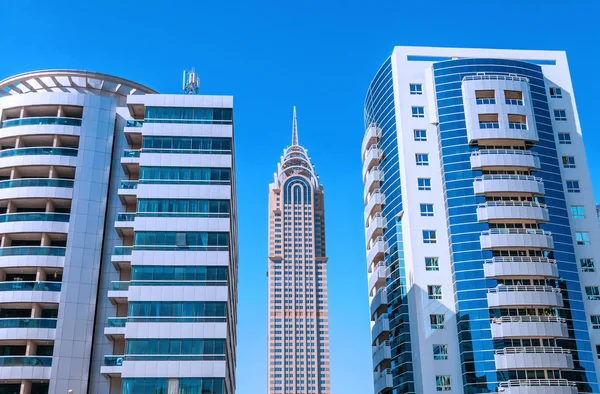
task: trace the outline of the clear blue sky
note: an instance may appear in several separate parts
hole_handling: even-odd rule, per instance
[[[223,1],[62,1],[0,0],[2,54],[0,58],[0,79],[17,73],[48,68],[71,68],[105,72],[135,80],[164,93],[179,93],[182,70],[195,66],[201,78],[201,94],[234,94],[240,249],[237,394],[266,394],[267,362],[267,192],[282,149],[291,142],[292,105],[298,106],[299,140],[309,150],[326,191],[326,221],[329,264],[329,282],[332,394],[369,394],[373,393],[364,238],[360,148],[363,132],[363,98],[371,78],[396,45],[455,46],[530,49],[559,49],[567,51],[592,174],[600,172],[600,158],[594,154],[600,138],[594,112],[599,106],[600,81],[596,76],[600,65],[598,19],[600,4],[593,0],[574,2],[545,0],[495,1]],[[597,191],[600,180],[593,179]]]

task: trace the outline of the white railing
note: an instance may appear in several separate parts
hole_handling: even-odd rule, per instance
[[[387,375],[391,375],[391,369],[386,369],[382,371],[377,375],[375,375],[375,379],[376,381],[380,379],[385,377]]]
[[[503,382],[499,382],[499,388],[519,387],[538,386],[536,387],[566,386],[576,386],[575,382],[571,382],[565,379],[516,379]]]
[[[377,243],[378,242],[382,242],[382,245],[385,241],[384,239],[381,235],[373,240],[369,246],[369,253]]]
[[[501,263],[505,262],[526,263],[545,263],[556,264],[556,260],[543,257],[532,257],[526,256],[520,257],[514,256],[516,257],[494,257],[483,262],[486,264]]]
[[[492,318],[492,323],[495,324],[510,323],[521,322],[525,323],[530,322],[553,323],[565,323],[566,319],[555,316],[544,316],[534,315],[532,316],[505,316],[498,318]]]
[[[374,354],[381,349],[387,346],[388,348],[390,345],[390,343],[388,339],[377,346],[373,346],[372,349],[372,353]]]
[[[477,75],[471,75],[463,77],[463,81],[476,80],[503,80],[512,81],[529,82],[528,78],[524,77],[509,75],[501,75],[493,74],[495,75],[482,74]]]
[[[551,236],[551,232],[539,229],[517,228],[495,228],[487,230],[481,232],[481,235],[512,234],[516,234],[523,235],[527,234],[532,235],[542,235]]]
[[[483,175],[475,178],[474,181],[479,182],[479,181],[494,180],[513,180],[530,181],[534,181],[542,183],[544,179],[529,175],[517,175],[499,174],[494,175]]]
[[[568,349],[566,349],[559,347],[539,347],[508,347],[503,349],[499,349],[494,352],[498,355],[517,354],[522,354],[526,353],[529,354],[533,353],[538,354],[569,354],[572,352]]]
[[[547,205],[536,202],[530,201],[487,201],[489,202],[478,204],[477,206],[478,208],[495,207],[528,207],[543,208],[543,209],[547,208]]]
[[[369,201],[373,196],[378,195],[384,196],[383,191],[382,193],[380,189],[376,189],[367,195],[367,201]]]
[[[375,137],[377,139],[381,138],[382,131],[381,130],[377,123],[372,123],[368,125],[367,129],[366,129],[361,148],[361,152],[365,151],[365,149],[367,145],[371,138]],[[373,128],[375,129],[375,135],[373,136],[371,132],[372,127]]]
[[[367,150],[366,150],[363,158],[363,162],[365,161],[369,154],[371,154],[371,152],[374,152],[376,155],[378,159],[380,155],[382,152],[378,145],[376,144],[372,146]]]
[[[558,293],[562,290],[551,286],[535,285],[499,285],[494,288],[488,289],[488,293],[513,292],[553,292]]]
[[[527,150],[500,149],[483,149],[481,150],[475,151],[471,153],[471,156],[490,155],[507,154],[514,155],[537,156],[538,153]]]

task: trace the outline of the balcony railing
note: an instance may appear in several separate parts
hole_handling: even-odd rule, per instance
[[[561,291],[560,289],[549,286],[537,285],[498,285],[497,287],[489,289],[488,290],[489,293],[515,292],[553,292],[560,293]]]
[[[505,175],[497,174],[495,175],[483,175],[475,178],[474,181],[478,182],[482,181],[495,180],[507,180],[528,181],[534,181],[542,183],[543,179],[538,177],[527,175]]]
[[[106,366],[122,366],[124,359],[125,355],[119,355],[115,356],[105,356],[104,359],[103,365]]]
[[[527,262],[536,263],[546,263],[555,264],[556,260],[543,257],[534,257],[524,256],[522,257],[516,256],[512,257],[493,257],[492,259],[488,259],[483,262],[486,264],[501,263],[505,262],[510,263],[514,262],[517,263],[529,263]]]
[[[505,316],[498,318],[492,318],[492,324],[513,323],[517,323],[521,322],[526,323],[530,322],[553,323],[565,323],[566,319],[555,316],[543,316],[536,315],[532,316]]]
[[[26,255],[47,256],[65,256],[66,247],[58,247],[36,246],[16,246],[14,247],[6,247],[0,248],[0,257],[5,256],[22,256]]]
[[[30,118],[23,118],[6,120],[2,122],[2,128],[12,127],[16,126],[35,125],[60,125],[77,126],[81,126],[82,120],[77,118],[59,117],[34,117]]]
[[[495,350],[495,354],[499,355],[516,354],[533,354],[531,353],[540,354],[569,354],[572,352],[568,349],[566,349],[559,347],[507,347],[507,348]]]
[[[143,120],[127,120],[126,123],[126,127],[142,127],[144,122]]]
[[[497,207],[528,207],[543,208],[547,208],[547,205],[536,202],[528,201],[487,201],[489,202],[478,204],[477,206],[478,208]]]
[[[515,379],[504,382],[499,382],[499,388],[522,387],[544,387],[567,386],[575,386],[576,382],[572,382],[565,379]]]
[[[48,291],[57,292],[61,291],[61,282],[44,282],[22,281],[10,281],[8,282],[0,282],[0,292],[3,291]]]
[[[507,154],[512,155],[537,156],[537,153],[528,150],[508,149],[483,149],[476,151],[472,151],[471,156],[495,155]]]
[[[550,236],[551,232],[539,229],[517,228],[495,228],[487,230],[481,232],[482,235],[510,234],[527,235],[525,234],[533,235],[543,235]]]
[[[51,212],[47,213],[18,213],[0,214],[0,223],[30,221],[57,222],[69,222],[70,218],[70,214],[60,213],[54,213]]]
[[[133,189],[137,189],[139,182],[140,181],[135,181],[129,180],[127,181],[122,181],[120,184],[119,188],[122,189],[132,190]]]
[[[74,181],[67,179],[45,178],[28,178],[24,179],[17,179],[0,181],[0,189],[20,187],[54,187],[73,188]]]
[[[135,217],[136,217],[136,213],[118,213],[117,216],[117,221],[127,222],[134,221]]]
[[[528,78],[524,77],[509,75],[494,75],[481,74],[477,75],[470,75],[463,77],[462,81],[479,80],[503,80],[510,81],[529,82]]]
[[[116,291],[125,291],[129,289],[130,283],[129,281],[113,281],[110,286],[109,289],[109,290]]]
[[[41,318],[0,318],[0,329],[13,328],[41,328],[56,329],[57,319]]]
[[[128,158],[139,158],[140,156],[141,151],[139,150],[126,149],[123,153],[123,157]]]
[[[27,147],[23,148],[19,148],[0,150],[0,158],[9,157],[19,156],[34,155],[56,155],[65,156],[76,157],[78,153],[78,149],[74,148],[48,147]]]
[[[377,346],[372,346],[372,351],[373,355],[375,353],[386,346],[390,346],[390,342],[391,341],[387,340],[381,343]]]
[[[133,250],[133,246],[116,246],[113,251],[113,255],[123,256],[126,255],[131,255]]]
[[[115,317],[113,318],[109,318],[107,322],[107,327],[125,327],[126,324],[128,319],[126,318],[128,317]]]
[[[48,367],[52,366],[52,357],[38,356],[0,356],[0,367],[19,366],[35,366]]]

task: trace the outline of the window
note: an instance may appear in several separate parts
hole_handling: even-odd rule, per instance
[[[514,129],[527,130],[527,126],[526,117],[525,115],[520,115],[508,114],[509,129]]]
[[[504,91],[505,99],[505,104],[510,105],[523,105],[523,93],[520,91],[506,90]]]
[[[576,232],[576,239],[577,245],[590,245],[590,241],[589,234],[588,232]]]
[[[596,345],[596,348],[597,356],[600,360],[600,345]]]
[[[412,117],[415,118],[424,118],[424,107],[412,107]]]
[[[570,133],[566,132],[559,132],[558,135],[559,144],[571,144],[571,140]]]
[[[585,217],[585,215],[584,206],[571,206],[571,212],[573,219],[584,219]]]
[[[556,87],[550,87],[550,94],[551,98],[562,98],[562,88]]]
[[[428,154],[418,153],[416,155],[415,153],[416,165],[419,166],[427,166],[429,165],[428,158]]]
[[[448,349],[447,345],[441,345],[437,344],[439,345],[433,345],[433,350],[434,360],[444,360],[448,359]]]
[[[434,216],[433,208],[433,204],[420,204],[420,212],[421,216],[428,217],[430,217]]]
[[[423,237],[423,242],[426,244],[431,244],[436,243],[436,231],[432,230],[424,230],[422,231]]]
[[[415,130],[414,131],[414,141],[427,141],[427,137],[426,130],[422,129],[417,129]]]
[[[413,95],[422,95],[422,85],[420,84],[410,84],[410,94]]]
[[[445,320],[444,315],[440,314],[431,314],[430,317],[431,328],[434,329],[444,329],[444,324]]]
[[[564,168],[576,168],[575,162],[575,158],[572,156],[562,156],[562,163]]]
[[[600,329],[600,315],[591,315],[590,318],[593,328],[594,329]]]
[[[595,272],[594,258],[580,258],[580,263],[582,272]]]
[[[430,285],[427,287],[428,291],[428,298],[431,299],[441,299],[442,297],[442,289],[441,285]]]
[[[571,180],[567,180],[566,182],[567,188],[567,192],[572,193],[580,193],[580,188],[579,181]]]
[[[566,115],[566,111],[561,109],[556,109],[552,112],[554,112],[554,119],[557,121],[566,121],[567,119]]]
[[[439,271],[439,258],[437,257],[425,257],[425,261],[426,271]]]
[[[477,90],[475,91],[476,101],[477,106],[478,105],[491,104],[496,104],[495,98],[495,94],[494,90]]]
[[[451,389],[450,376],[448,375],[436,375],[436,390],[439,391],[450,391]]]
[[[600,300],[600,291],[598,287],[599,286],[586,286],[585,289],[587,300]]]
[[[431,182],[430,178],[418,178],[418,190],[422,190],[424,191],[431,190]]]
[[[479,121],[479,125],[480,129],[499,129],[498,114],[480,114],[478,115]]]

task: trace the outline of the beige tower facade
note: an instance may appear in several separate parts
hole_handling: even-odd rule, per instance
[[[284,150],[272,183],[269,187],[269,266],[268,270],[269,296],[269,333],[268,337],[269,355],[269,394],[330,394],[327,280],[327,261],[325,243],[324,193],[306,150],[298,144],[296,113],[294,109],[292,145]]]

